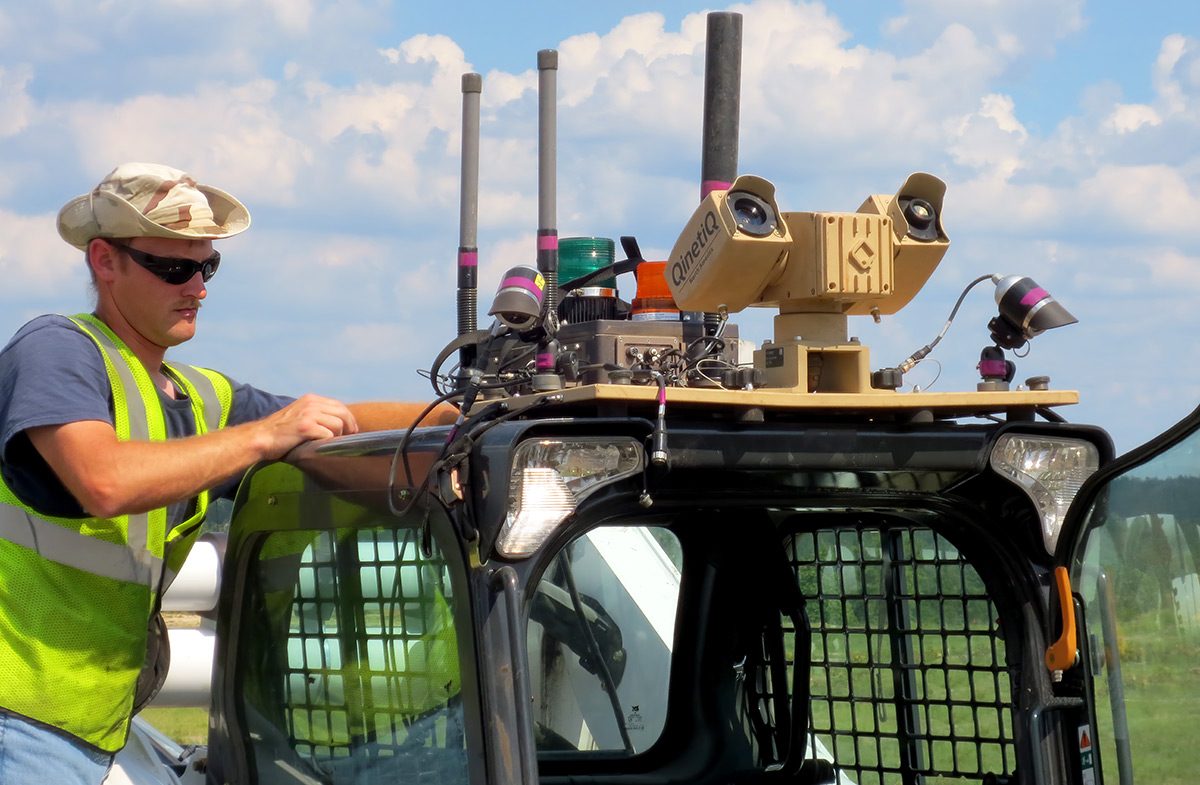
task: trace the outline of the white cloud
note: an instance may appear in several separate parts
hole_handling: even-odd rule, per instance
[[[200,180],[219,177],[222,188],[260,203],[291,204],[298,198],[294,186],[301,170],[312,161],[312,152],[305,144],[291,135],[289,126],[274,104],[277,87],[266,79],[235,86],[208,85],[191,94],[137,96],[108,107],[89,102],[63,107],[87,170],[106,173],[117,162],[133,160],[164,161],[195,174]]]
[[[202,86],[184,94],[146,95],[107,106],[84,102],[61,108],[73,120],[80,153],[93,171],[105,170],[114,159],[158,157],[200,172],[220,172],[229,188],[260,204],[296,205],[299,199],[358,205],[402,219],[423,208],[451,215],[456,203],[460,73],[470,67],[459,45],[443,35],[417,35],[376,52],[394,69],[349,84],[321,79],[293,58],[282,70],[290,79],[283,85],[264,79]],[[742,145],[745,164],[784,182],[805,172],[805,160],[864,162],[868,150],[875,166],[932,166],[949,150],[960,165],[1008,177],[1016,170],[1024,133],[1011,102],[999,95],[979,100],[980,88],[997,73],[1003,58],[964,23],[950,20],[923,50],[906,57],[849,44],[850,35],[831,12],[822,5],[764,0],[745,6]],[[567,217],[596,206],[595,194],[604,193],[598,224],[640,215],[645,193],[618,183],[641,180],[661,184],[670,161],[697,158],[703,59],[704,14],[688,15],[678,30],[667,30],[661,13],[629,16],[607,32],[575,36],[562,43],[559,170],[564,182],[560,197]],[[536,71],[514,74],[491,71],[485,79],[481,225],[531,225],[536,177],[535,118],[530,116]]]
[[[27,92],[27,87],[33,76],[33,71],[29,66],[20,65],[12,67],[0,67],[0,138],[17,135],[29,125],[34,111],[33,102]]]
[[[885,22],[885,30],[899,41],[906,38],[921,46],[933,32],[954,24],[966,25],[977,33],[984,45],[1002,54],[1012,63],[1027,54],[1046,56],[1052,53],[1055,42],[1084,28],[1083,0],[976,0],[972,2],[957,0],[905,0],[903,14]]]
[[[329,339],[330,349],[348,363],[359,363],[382,368],[391,363],[419,361],[427,362],[428,358],[419,351],[414,351],[414,325],[392,321],[345,324]]]
[[[444,35],[435,35],[419,34],[406,40],[397,48],[381,50],[387,59],[394,64],[402,62],[412,63],[425,62],[433,63],[442,68],[453,66],[465,66],[463,50],[451,39]]]
[[[483,90],[481,96],[481,112],[493,111],[518,101],[525,94],[536,90],[538,82],[536,70],[528,70],[518,74],[513,74],[498,70],[493,70],[483,75]]]
[[[577,107],[592,99],[604,83],[618,75],[627,79],[625,86],[630,97],[663,87],[649,78],[651,73],[683,57],[690,58],[702,36],[697,37],[686,22],[680,33],[665,31],[665,19],[660,13],[644,13],[627,17],[606,34],[589,33],[577,35],[564,40],[559,47],[562,76],[560,104],[565,108]]]
[[[1071,201],[1065,189],[1040,183],[1024,183],[1016,185],[989,172],[978,177],[969,179],[951,179],[947,191],[945,212],[952,241],[955,231],[977,231],[1006,235],[1016,232],[1038,236],[1051,235],[1069,219],[1073,218]]]
[[[1154,106],[1110,102],[1098,126],[1076,124],[1070,138],[1032,140],[1011,97],[985,89],[1015,56],[1009,36],[1030,18],[1030,4],[986,2],[967,7],[942,0],[913,0],[904,5],[909,26],[919,25],[924,46],[903,56],[855,44],[835,13],[820,4],[765,0],[736,8],[744,13],[742,165],[777,179],[785,196],[808,178],[840,179],[834,165],[900,172],[902,168],[931,167],[954,179],[951,189],[1041,208],[1046,200],[1073,196],[1038,165],[1045,159],[1080,172],[1105,153],[1105,138],[1133,137],[1164,124],[1164,107],[1186,107],[1192,79],[1191,39],[1169,37],[1155,69],[1161,99]],[[206,84],[183,93],[143,95],[108,104],[93,101],[45,107],[72,121],[78,153],[94,173],[124,158],[163,158],[203,173],[220,173],[223,184],[258,205],[297,205],[301,199],[408,217],[423,208],[452,216],[457,194],[458,77],[469,65],[459,44],[445,36],[421,34],[373,51],[392,68],[354,82],[322,80],[296,52],[281,70],[290,80],[280,85],[267,79]],[[661,13],[631,15],[607,31],[580,34],[561,42],[560,201],[565,219],[615,223],[641,214],[646,191],[632,185],[683,182],[673,161],[695,161],[698,153],[704,14],[689,14],[677,30],[667,30]],[[481,227],[531,226],[537,161],[533,94],[537,71],[489,72],[485,78]],[[1050,42],[1080,28],[1078,2],[1038,5],[1039,36]],[[315,22],[318,11],[310,2],[293,6],[292,33]],[[243,0],[225,0],[228,13],[247,11]],[[862,181],[871,190],[888,189],[893,173],[882,183]],[[673,211],[692,199],[682,188]],[[1001,221],[992,209],[975,222]],[[1187,193],[1187,183],[1173,182],[1173,194]],[[1082,192],[1102,211],[1104,200]],[[857,195],[861,187],[846,183],[845,191]]]
[[[365,264],[378,269],[390,255],[390,250],[385,243],[365,237],[328,235],[316,237],[306,245],[307,251],[306,256],[310,259],[312,264],[318,267],[336,269]]]
[[[1156,286],[1161,287],[1160,291],[1174,291],[1187,290],[1193,297],[1200,292],[1200,254],[1185,254],[1173,248],[1168,247],[1147,248],[1143,252],[1148,259],[1151,270],[1151,280]]]
[[[314,128],[318,141],[327,143],[348,131],[367,134],[419,136],[425,129],[414,128],[406,122],[417,102],[417,97],[400,85],[380,85],[370,83],[358,86],[351,90],[336,90],[325,84],[311,83],[305,87],[315,106]]]
[[[1085,214],[1095,215],[1112,229],[1131,231],[1160,238],[1172,237],[1177,241],[1200,242],[1200,224],[1195,220],[1200,211],[1200,197],[1176,168],[1165,164],[1143,166],[1103,166],[1095,174],[1079,183],[1077,192],[1079,203]]]
[[[30,298],[52,298],[65,292],[73,296],[83,291],[87,277],[83,255],[63,242],[53,229],[55,222],[55,214],[22,215],[0,208],[0,281],[5,282],[0,288],[0,300],[12,304]]]
[[[1189,96],[1194,95],[1196,88],[1200,86],[1200,76],[1195,68],[1199,54],[1196,40],[1177,34],[1166,36],[1163,42],[1155,65],[1154,82],[1160,99],[1164,104],[1167,110],[1173,113],[1183,111],[1189,107]]]
[[[266,0],[266,4],[274,15],[279,24],[290,33],[295,34],[308,32],[314,11],[312,0]]]
[[[1136,131],[1144,126],[1158,126],[1162,124],[1162,119],[1157,111],[1153,107],[1143,104],[1118,104],[1102,125],[1105,130],[1118,134],[1128,134]]]
[[[517,265],[532,266],[536,260],[536,235],[532,230],[491,244],[485,253],[481,251],[479,266],[481,310],[486,311],[496,286],[504,272]]]
[[[1006,180],[1020,168],[1022,149],[1028,137],[1028,132],[1015,116],[1013,100],[1007,96],[990,93],[981,99],[978,111],[960,118],[952,132],[953,136],[949,149],[956,162],[972,169],[980,170],[988,175]]]
[[[395,282],[392,288],[394,301],[399,306],[397,310],[410,313],[416,304],[426,307],[432,304],[438,305],[449,304],[452,299],[449,294],[457,283],[455,279],[457,256],[450,248],[445,248],[435,260],[423,259],[410,259],[403,265],[398,264],[390,271],[389,278]]]

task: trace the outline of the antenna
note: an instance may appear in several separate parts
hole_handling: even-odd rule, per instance
[[[546,308],[548,313],[554,313],[560,298],[557,286],[558,268],[558,243],[556,221],[556,156],[557,150],[556,103],[558,56],[557,50],[540,50],[537,56],[539,76],[538,217],[539,221],[537,259],[538,270],[546,277]]]
[[[702,138],[702,154],[700,196],[702,202],[712,190],[727,190],[737,176],[740,108],[740,85],[742,30],[742,14],[734,12],[710,12],[707,16]],[[714,336],[721,330],[722,318],[719,313],[705,312],[703,318],[705,336]]]
[[[459,336],[473,333],[477,328],[477,286],[478,252],[477,244],[479,169],[481,75],[476,73],[462,74],[462,128],[459,243],[457,258],[457,319]],[[460,368],[468,367],[474,362],[475,346],[466,346],[459,350]]]
[[[539,75],[538,214],[537,249],[537,269],[544,276],[545,296],[543,313],[547,324],[556,324],[560,294],[558,288],[558,241],[556,223],[556,107],[558,51],[550,49],[538,51],[537,60]],[[534,386],[535,390],[561,389],[562,379],[556,372],[558,345],[551,330],[539,340],[536,352]]]
[[[707,26],[703,114],[701,183],[700,194],[701,201],[713,190],[726,190],[737,176],[738,159],[742,18],[739,12],[710,12],[707,16]]]

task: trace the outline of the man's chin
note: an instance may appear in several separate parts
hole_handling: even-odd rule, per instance
[[[181,319],[173,326],[168,330],[165,336],[168,342],[168,347],[178,345],[191,339],[195,336],[196,330],[196,324],[195,317],[191,319]]]

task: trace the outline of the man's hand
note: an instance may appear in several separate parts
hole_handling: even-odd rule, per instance
[[[308,393],[284,408],[265,418],[247,426],[257,430],[258,446],[262,461],[280,458],[297,445],[307,441],[357,433],[359,429],[354,415],[346,405],[337,400]]]

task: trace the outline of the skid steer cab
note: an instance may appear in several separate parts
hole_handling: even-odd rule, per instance
[[[248,476],[237,497],[221,593],[207,776],[212,783],[462,783],[466,785],[724,785],[728,783],[1165,783],[1193,781],[1200,630],[1200,414],[1135,454],[1113,463],[1108,437],[1096,427],[1032,421],[1023,405],[992,405],[993,419],[971,424],[908,412],[775,406],[770,397],[679,391],[665,421],[669,471],[653,468],[655,389],[596,386],[533,399],[465,430],[448,457],[446,428],[357,436],[311,445]]]
[[[986,273],[967,285],[938,336],[897,365],[878,368],[848,326],[850,316],[890,317],[914,298],[948,250],[942,180],[916,172],[893,193],[869,195],[856,212],[783,212],[772,182],[737,170],[741,15],[708,15],[701,198],[665,262],[644,260],[634,237],[620,238],[627,259],[615,263],[611,238],[557,238],[554,118],[556,51],[538,52],[539,186],[536,267],[516,266],[502,276],[484,330],[477,329],[479,74],[463,76],[463,197],[458,264],[459,331],[428,369],[439,400],[456,403],[461,415],[453,426],[358,435],[302,446],[282,461],[254,468],[237,491],[219,594],[208,752],[191,754],[186,778],[241,785],[906,785],[942,783],[1069,785],[1195,783],[1200,696],[1200,412],[1145,448],[1117,461],[1102,429],[1065,422],[1057,409],[1079,399],[1036,375],[1013,387],[1015,353],[1040,334],[1076,319],[1028,276]],[[972,286],[991,281],[997,305],[973,392],[906,390],[904,376],[935,349]],[[746,354],[729,315],[751,306],[776,309],[773,337]],[[638,296],[622,301],[616,280],[635,274]]]

